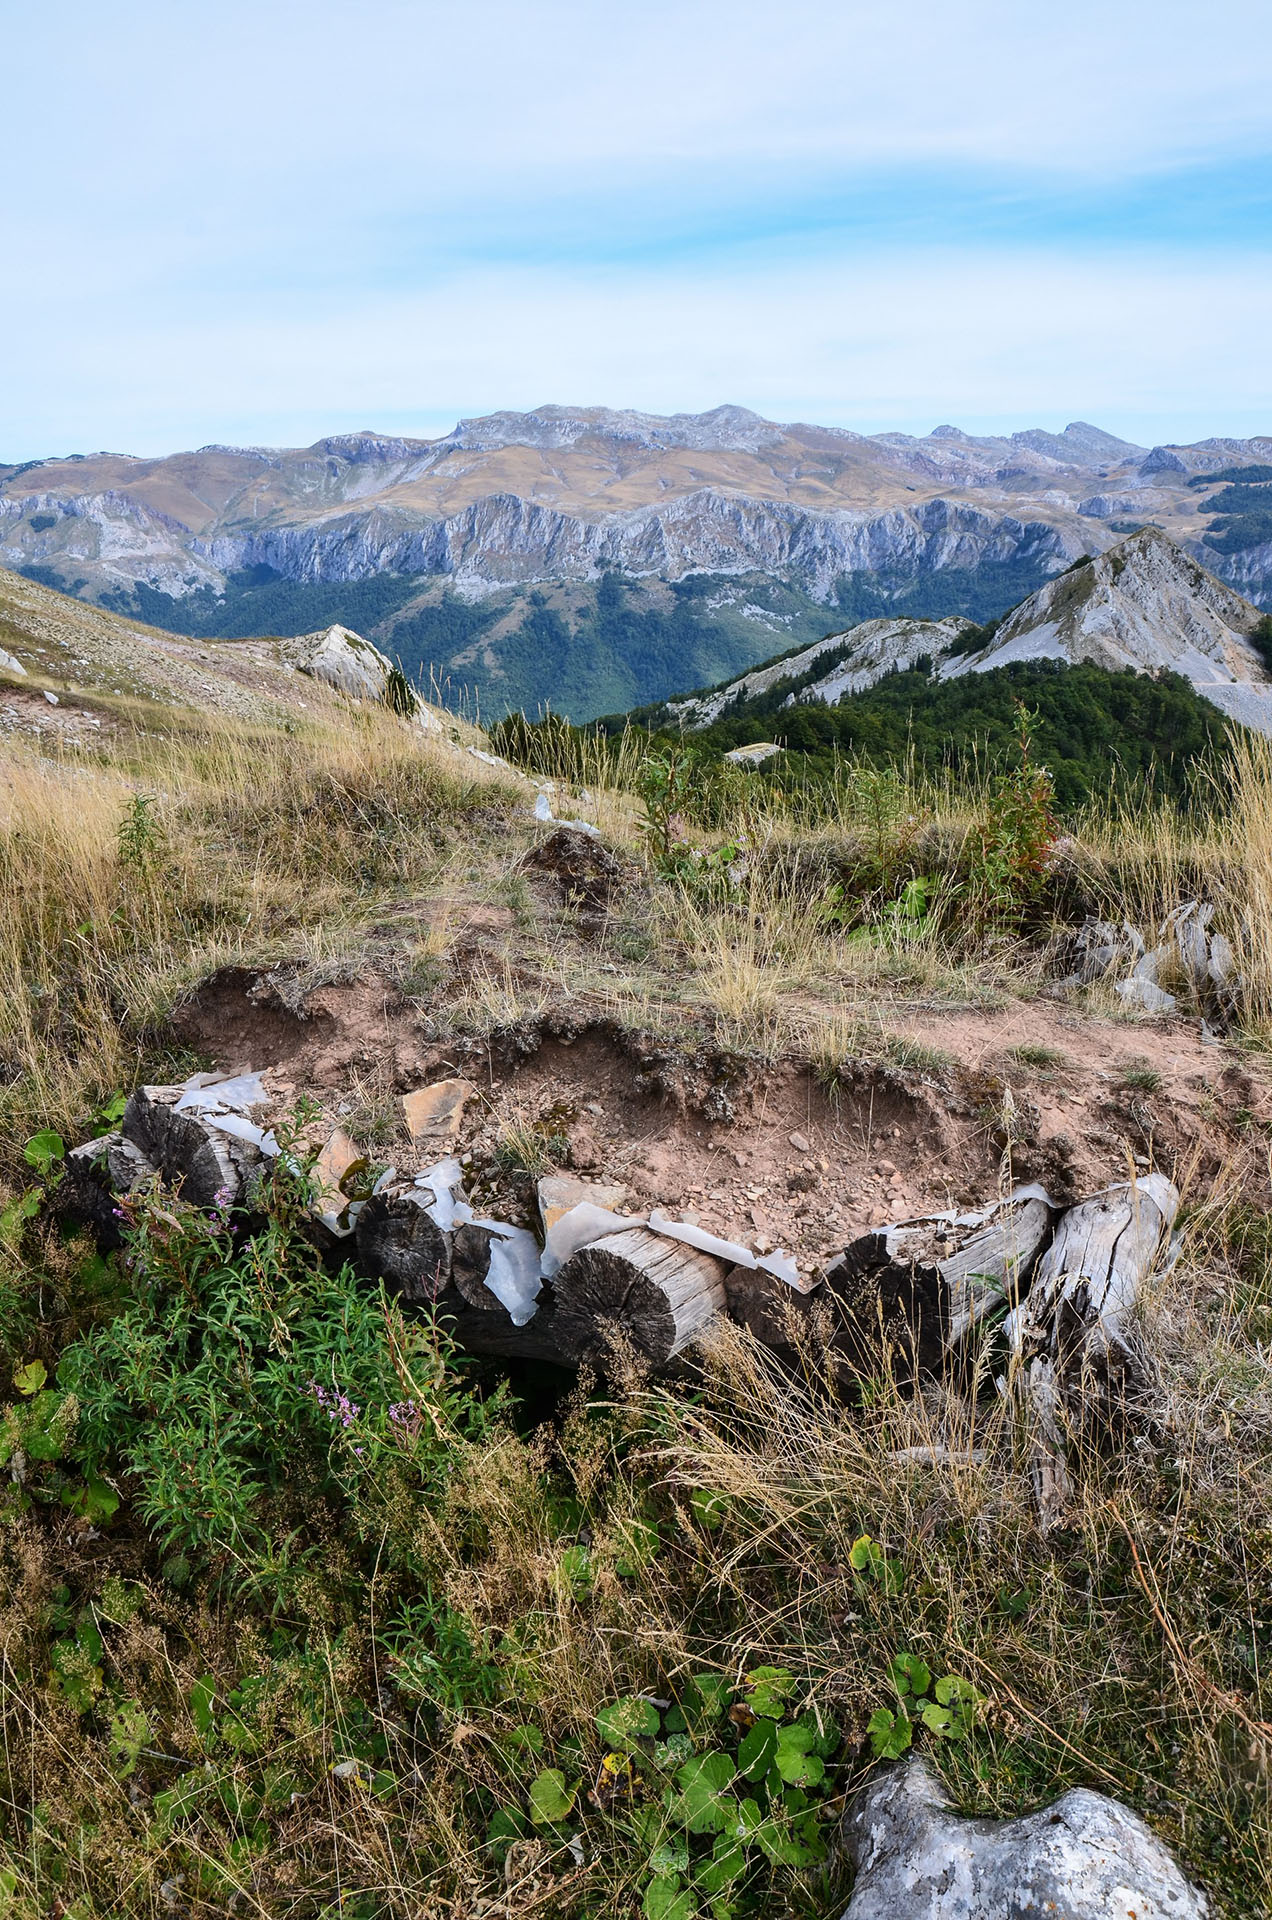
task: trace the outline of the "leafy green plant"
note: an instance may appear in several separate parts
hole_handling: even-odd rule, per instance
[[[129,798],[119,825],[116,841],[116,857],[121,868],[138,875],[150,872],[167,849],[167,838],[157,811],[157,799],[153,794],[138,792]]]
[[[663,874],[708,879],[726,874],[739,862],[745,850],[741,841],[733,840],[709,852],[689,845],[688,826],[721,827],[745,796],[744,776],[721,758],[680,742],[668,741],[643,756],[634,783],[642,808],[639,826],[657,869]]]
[[[880,1759],[896,1759],[911,1746],[917,1726],[940,1738],[964,1740],[972,1730],[984,1698],[969,1680],[949,1673],[933,1683],[930,1667],[917,1655],[900,1650],[889,1664],[888,1676],[897,1697],[897,1709],[877,1708],[868,1719],[867,1732],[873,1753]]]
[[[701,1672],[690,1677],[679,1702],[668,1705],[641,1695],[614,1701],[597,1712],[597,1729],[613,1750],[604,1760],[639,1803],[637,1826],[647,1837],[650,1874],[641,1902],[644,1916],[695,1915],[700,1901],[718,1902],[730,1897],[758,1861],[798,1870],[824,1858],[828,1759],[839,1743],[838,1729],[810,1714],[792,1715],[801,1684],[790,1670],[763,1664],[744,1673],[740,1689],[721,1676]]]
[[[259,1197],[265,1220],[246,1242],[237,1241],[231,1221],[164,1196],[132,1199],[123,1260],[131,1295],[114,1318],[71,1343],[58,1362],[58,1387],[78,1411],[74,1453],[92,1502],[94,1485],[128,1473],[134,1506],[168,1554],[186,1562],[219,1555],[226,1567],[265,1555],[251,1576],[275,1586],[287,1577],[288,1508],[315,1496],[356,1517],[357,1490],[404,1471],[420,1486],[438,1482],[448,1460],[447,1433],[477,1432],[496,1411],[461,1395],[445,1371],[445,1350],[344,1268],[331,1272],[308,1234],[306,1178],[279,1161]],[[410,1368],[413,1354],[428,1368],[427,1388],[417,1389]]]
[[[89,1138],[99,1138],[117,1129],[123,1119],[127,1106],[127,1095],[117,1090],[99,1105],[92,1114],[87,1133]]]
[[[900,1593],[904,1580],[904,1564],[899,1558],[890,1558],[870,1535],[861,1535],[853,1542],[849,1552],[849,1564],[858,1593],[874,1588],[886,1597]]]
[[[1017,700],[1016,764],[995,778],[978,832],[967,887],[972,912],[984,923],[1012,929],[1041,893],[1059,835],[1053,804],[1053,783],[1050,771],[1034,762],[1033,749],[1038,717]]]
[[[16,1253],[20,1246],[26,1228],[38,1215],[48,1190],[56,1187],[62,1178],[66,1149],[61,1136],[53,1130],[45,1129],[36,1133],[26,1141],[23,1151],[25,1162],[42,1176],[44,1184],[27,1188],[0,1209],[0,1244]]]

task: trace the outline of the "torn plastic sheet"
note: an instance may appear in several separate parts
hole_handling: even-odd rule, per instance
[[[558,1218],[547,1234],[542,1257],[541,1270],[543,1278],[553,1278],[572,1255],[582,1248],[609,1234],[646,1224],[644,1217],[630,1217],[617,1214],[588,1202],[582,1202]]]
[[[963,1228],[986,1226],[1006,1209],[1031,1200],[1040,1201],[1053,1212],[1062,1211],[1061,1207],[1039,1182],[1018,1185],[1005,1195],[978,1209],[941,1211],[891,1222],[874,1229],[877,1234],[885,1235],[914,1226],[930,1226],[937,1223]]]
[[[674,1221],[657,1210],[650,1214],[649,1225],[652,1230],[742,1267],[762,1270],[803,1291],[803,1286],[796,1263],[781,1248],[760,1257],[740,1243],[729,1241],[689,1223]]]
[[[489,1265],[484,1284],[507,1310],[514,1326],[525,1326],[535,1315],[542,1284],[539,1248],[533,1235],[528,1230],[490,1222],[501,1237],[492,1240],[489,1247]]]
[[[561,820],[553,813],[551,803],[546,791],[540,790],[537,795],[534,810],[534,818],[542,824],[553,824],[579,830],[595,837],[599,837],[599,829],[592,823],[577,818]]]
[[[651,1230],[737,1265],[752,1269],[758,1265],[756,1254],[740,1243],[725,1240],[693,1224],[672,1220],[656,1209],[650,1214],[649,1223]]]
[[[255,1106],[267,1104],[270,1097],[264,1086],[259,1071],[230,1076],[196,1074],[185,1082],[175,1108],[176,1112],[195,1111],[206,1114],[230,1112],[246,1113]]]
[[[263,1129],[240,1114],[204,1112],[200,1116],[204,1124],[244,1143],[255,1146],[264,1154],[270,1157],[277,1157],[281,1150],[273,1131]]]
[[[463,1204],[469,1219],[471,1214],[462,1198],[457,1201],[453,1190],[460,1185],[462,1174],[460,1161],[449,1157],[417,1175],[414,1182],[416,1187],[427,1189],[434,1194],[434,1203],[425,1209],[441,1231],[449,1231],[457,1222],[457,1208]]]
[[[786,1283],[803,1291],[805,1283],[801,1281],[798,1268],[794,1260],[779,1247],[772,1253],[756,1258],[756,1267],[767,1272]]]

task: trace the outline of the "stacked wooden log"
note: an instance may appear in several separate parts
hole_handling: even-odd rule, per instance
[[[615,1213],[617,1189],[559,1180],[541,1185],[543,1247],[524,1229],[475,1216],[463,1195],[459,1162],[448,1159],[415,1176],[386,1176],[371,1196],[349,1203],[330,1186],[314,1217],[367,1276],[410,1305],[433,1312],[462,1349],[478,1355],[604,1365],[616,1348],[635,1353],[654,1369],[672,1367],[717,1320],[730,1317],[792,1362],[817,1346],[840,1381],[888,1367],[915,1375],[956,1366],[978,1329],[1000,1322],[1009,1349],[1008,1380],[1031,1414],[1036,1433],[1034,1481],[1043,1521],[1054,1525],[1067,1501],[1066,1458],[1076,1427],[1112,1423],[1147,1373],[1134,1327],[1137,1303],[1173,1224],[1180,1197],[1165,1175],[1150,1172],[1061,1211],[1040,1188],[1021,1188],[976,1211],[940,1213],[873,1229],[842,1250],[816,1282],[804,1282],[784,1256],[764,1256],[658,1213],[638,1218]],[[77,1147],[69,1156],[59,1204],[109,1245],[119,1242],[120,1198],[161,1182],[196,1205],[243,1208],[278,1142],[249,1116],[267,1098],[257,1076],[197,1076],[180,1087],[143,1086],[131,1097],[119,1132]]]
[[[68,1154],[59,1196],[60,1209],[70,1218],[93,1228],[104,1246],[118,1245],[120,1222],[118,1199],[160,1182],[196,1206],[238,1208],[248,1200],[267,1158],[278,1150],[272,1136],[249,1119],[251,1109],[265,1104],[266,1096],[257,1076],[217,1076],[206,1073],[180,1085],[144,1085],[136,1089],[127,1104],[119,1130],[82,1144]]]

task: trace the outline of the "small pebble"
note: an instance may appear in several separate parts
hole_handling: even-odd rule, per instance
[[[796,1151],[805,1153],[809,1151],[810,1143],[806,1136],[799,1131],[789,1133],[788,1138],[789,1143]]]

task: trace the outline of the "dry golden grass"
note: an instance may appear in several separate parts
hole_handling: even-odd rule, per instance
[[[135,1078],[139,1035],[187,984],[229,960],[301,954],[315,959],[356,953],[356,928],[397,893],[437,883],[455,821],[487,807],[506,814],[515,797],[508,779],[457,750],[372,709],[350,711],[291,734],[202,723],[128,738],[105,764],[48,756],[5,742],[0,790],[0,1051],[7,1068],[0,1101],[14,1130],[37,1124],[68,1128],[111,1089]]]

